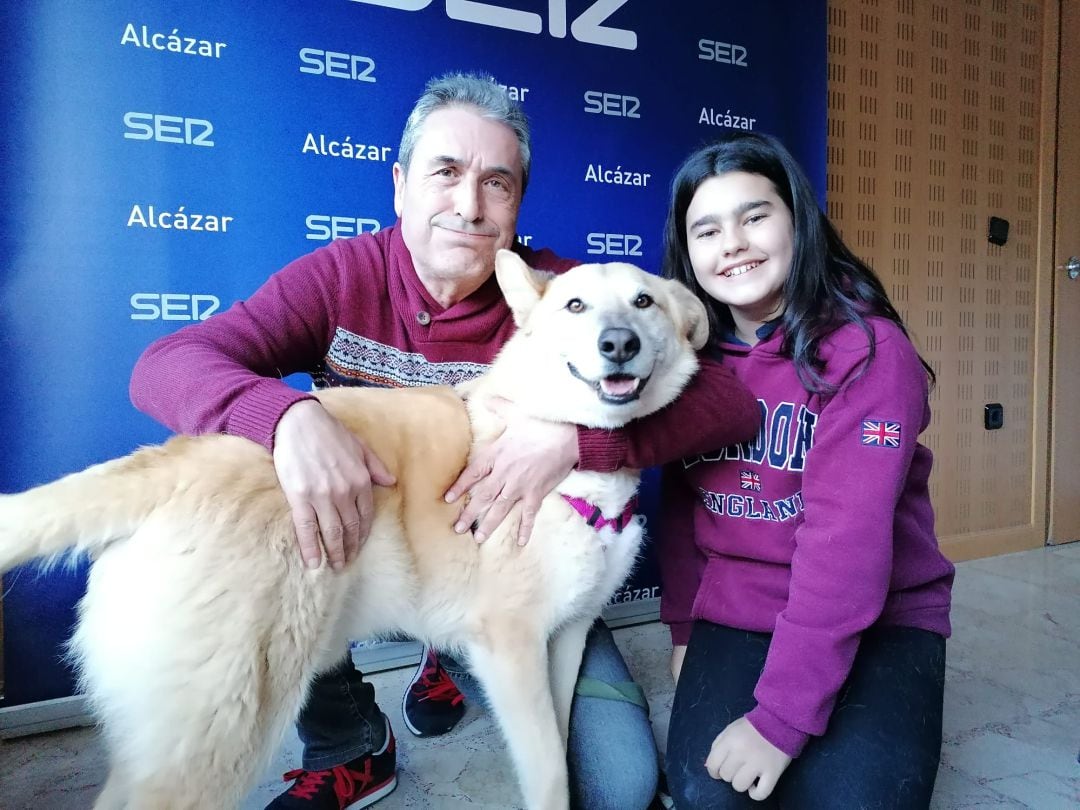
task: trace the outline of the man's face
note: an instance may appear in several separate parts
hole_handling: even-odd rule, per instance
[[[458,300],[478,287],[493,273],[496,250],[513,246],[516,232],[516,222],[522,197],[522,169],[520,149],[514,131],[505,124],[481,116],[473,107],[446,107],[430,114],[421,128],[407,173],[400,164],[394,164],[395,210],[401,221],[402,235],[420,279],[437,298]]]

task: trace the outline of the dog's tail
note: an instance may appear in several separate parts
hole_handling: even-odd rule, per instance
[[[165,447],[148,447],[126,457],[97,465],[19,494],[0,495],[0,573],[35,558],[53,559],[66,552],[94,553],[103,549],[110,543],[130,536],[148,516],[179,485],[175,473],[162,460],[167,451]]]

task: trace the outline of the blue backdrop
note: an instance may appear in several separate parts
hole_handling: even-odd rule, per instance
[[[626,259],[657,270],[668,181],[681,158],[696,145],[732,128],[779,134],[802,161],[823,198],[826,126],[826,0],[658,3],[653,0],[324,0],[320,2],[63,2],[7,4],[0,20],[9,56],[0,88],[2,171],[0,215],[0,346],[3,350],[0,492],[21,490],[166,437],[166,431],[130,406],[126,388],[133,361],[151,340],[244,298],[275,269],[331,240],[381,228],[393,222],[391,168],[404,119],[428,77],[450,70],[486,70],[522,101],[534,125],[534,173],[518,225],[523,241],[587,260]],[[74,685],[60,658],[84,582],[83,569],[45,573],[26,567],[4,577],[5,706],[69,695]],[[655,568],[649,555],[618,601],[657,595]],[[648,478],[644,500],[647,512],[656,511],[654,484]]]

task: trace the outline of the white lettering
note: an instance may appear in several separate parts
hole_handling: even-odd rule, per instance
[[[301,63],[300,72],[336,78],[375,83],[377,78],[373,75],[376,63],[370,57],[331,51],[327,51],[311,48],[304,48],[299,51]]]
[[[130,111],[124,114],[123,120],[127,129],[122,136],[126,139],[145,140],[212,147],[216,144],[210,137],[213,132],[213,125],[209,120]]]
[[[605,169],[602,164],[589,164],[586,171],[585,182],[595,182],[608,184],[638,186],[642,187],[647,186],[651,173],[624,171],[621,165],[616,166],[615,169]]]
[[[220,309],[220,301],[217,296],[206,294],[192,294],[139,292],[131,295],[130,304],[132,310],[130,320],[160,320],[203,321]]]
[[[418,11],[426,8],[431,4],[432,0],[352,0],[358,2],[405,11]]]
[[[732,129],[739,129],[749,131],[753,130],[756,118],[732,114],[730,108],[721,114],[710,107],[703,107],[697,123]]]
[[[323,133],[317,136],[310,132],[306,135],[301,152],[319,155],[351,159],[384,162],[389,161],[393,147],[355,143],[351,142],[351,135],[345,136],[344,140],[329,139]]]
[[[605,233],[592,232],[587,235],[587,243],[589,247],[586,252],[594,255],[599,254],[613,256],[630,256],[639,257],[643,255],[641,250],[642,240],[639,235],[631,234]]]
[[[158,51],[185,54],[220,59],[223,49],[227,47],[227,43],[179,35],[179,29],[173,28],[169,34],[162,32],[149,33],[148,26],[143,25],[137,30],[134,23],[126,23],[121,39],[121,45],[132,45],[137,48],[144,48]]]
[[[543,26],[543,18],[538,14],[514,9],[510,9],[475,0],[446,0],[446,14],[452,19],[533,34],[541,33]]]
[[[381,230],[381,225],[379,221],[374,219],[350,216],[337,216],[310,214],[305,221],[308,229],[306,239],[316,241],[329,241],[342,238],[347,238],[366,233],[374,234]]]
[[[527,87],[520,87],[502,84],[498,84],[499,87],[504,90],[511,99],[516,101],[523,102],[530,89]]]
[[[445,0],[446,15],[452,19],[482,25],[533,34],[540,34],[543,30],[543,16],[538,13],[509,8],[493,3],[476,0]],[[634,31],[601,25],[629,0],[594,0],[570,25],[571,36],[579,42],[634,51],[637,46],[637,35]],[[548,32],[554,38],[565,38],[567,29],[567,0],[547,0]],[[351,0],[355,2],[411,12],[420,11],[431,5],[432,0]]]
[[[585,104],[584,111],[589,113],[631,118],[640,118],[639,110],[641,101],[635,96],[617,94],[591,90],[584,93]]]
[[[647,599],[654,599],[660,597],[660,586],[654,586],[650,588],[636,588],[632,589],[628,588],[615,593],[610,599],[609,604],[616,604],[632,602]]]
[[[744,46],[707,39],[699,39],[698,46],[699,50],[698,59],[743,67],[749,67],[747,60],[748,52]]]
[[[585,10],[571,25],[571,33],[576,40],[587,43],[630,50],[635,50],[637,45],[637,37],[635,32],[600,25],[629,0],[598,0]]]
[[[222,233],[227,232],[229,224],[235,220],[234,216],[185,212],[185,206],[181,206],[175,211],[158,211],[154,205],[147,205],[145,211],[140,204],[134,204],[127,220],[127,227],[158,228],[169,230],[180,230]]]

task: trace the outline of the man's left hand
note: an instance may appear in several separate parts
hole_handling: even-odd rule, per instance
[[[735,791],[746,792],[755,801],[762,801],[770,795],[792,759],[765,739],[744,716],[730,724],[716,737],[704,765],[712,778],[729,782]]]
[[[454,527],[457,533],[464,534],[479,520],[474,536],[478,543],[490,536],[520,501],[522,507],[517,536],[518,545],[528,542],[542,500],[572,471],[578,460],[577,428],[573,425],[545,421],[526,415],[506,399],[494,399],[486,406],[506,423],[505,431],[473,459],[446,493],[446,501],[452,503],[468,491],[469,499]]]

